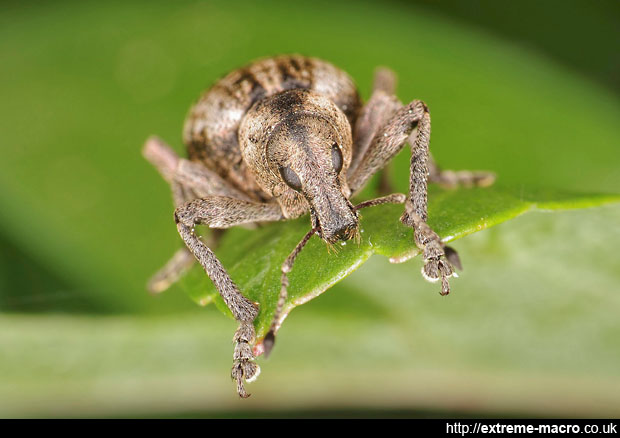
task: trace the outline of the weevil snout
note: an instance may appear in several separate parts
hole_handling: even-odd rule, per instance
[[[306,169],[314,167],[311,171],[304,172],[304,168],[297,169],[297,173],[288,166],[280,168],[283,179],[287,184],[303,195],[310,206],[311,216],[313,227],[317,229],[320,237],[328,243],[334,243],[340,240],[350,240],[357,232],[359,221],[357,212],[347,197],[348,188],[342,190],[341,181],[331,167],[326,167],[306,165]]]
[[[321,238],[329,243],[334,243],[341,240],[345,241],[354,237],[357,232],[359,223],[358,214],[352,205],[344,195],[337,190],[332,190],[326,189],[316,196],[308,200],[312,206],[311,210],[313,225],[318,228],[318,232]]]

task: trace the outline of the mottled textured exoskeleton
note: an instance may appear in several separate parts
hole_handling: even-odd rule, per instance
[[[446,186],[490,184],[494,177],[489,172],[440,172],[429,156],[430,116],[427,105],[418,99],[404,106],[394,95],[395,77],[388,69],[377,70],[371,98],[363,107],[356,87],[348,75],[325,61],[294,55],[261,60],[231,73],[216,83],[191,109],[184,128],[184,137],[189,159],[180,158],[160,140],[154,137],[147,140],[143,153],[171,185],[175,207],[174,217],[179,234],[186,245],[151,280],[148,287],[155,292],[163,290],[196,260],[201,264],[239,324],[235,337],[232,374],[240,396],[247,397],[243,382],[253,380],[259,373],[252,347],[256,341],[253,323],[259,306],[245,297],[211,250],[219,234],[211,234],[211,242],[205,243],[193,232],[196,225],[203,224],[213,229],[224,229],[237,225],[292,219],[310,212],[311,229],[283,263],[280,297],[271,329],[263,341],[264,352],[268,354],[274,342],[287,292],[289,272],[297,255],[314,233],[329,244],[359,236],[359,209],[383,203],[405,203],[401,222],[413,228],[415,243],[422,251],[424,261],[423,274],[426,279],[441,282],[441,295],[449,294],[449,279],[460,264],[456,252],[443,244],[438,236],[427,224],[427,181],[437,182]],[[409,194],[393,194],[354,206],[349,200],[407,144],[412,147]]]

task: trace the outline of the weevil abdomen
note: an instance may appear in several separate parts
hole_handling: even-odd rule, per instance
[[[351,78],[343,71],[322,60],[295,55],[286,55],[261,60],[232,72],[213,85],[198,101],[191,109],[185,123],[184,132],[184,139],[190,159],[200,161],[239,188],[255,198],[265,200],[269,196],[260,189],[247,165],[243,161],[238,139],[238,131],[240,123],[250,108],[258,101],[284,91],[299,88],[312,90],[329,98],[343,111],[352,127],[361,104],[357,89]]]

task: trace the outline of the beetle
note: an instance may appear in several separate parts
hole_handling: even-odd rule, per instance
[[[495,176],[490,172],[441,171],[429,155],[430,115],[427,105],[419,99],[404,106],[394,94],[396,80],[393,72],[384,68],[376,70],[371,98],[363,105],[353,80],[343,71],[326,61],[299,55],[283,55],[260,60],[232,72],[215,83],[192,107],[185,122],[183,138],[189,159],[181,158],[158,137],[149,137],[142,152],[171,186],[175,208],[174,217],[177,229],[185,245],[149,282],[149,290],[156,292],[166,289],[196,260],[200,263],[239,324],[235,333],[232,374],[240,397],[248,397],[244,383],[254,380],[260,372],[252,347],[256,340],[253,322],[258,313],[258,305],[244,296],[212,251],[220,233],[214,233],[206,244],[195,233],[195,225],[203,224],[216,231],[239,225],[293,219],[309,213],[312,227],[283,263],[280,294],[273,322],[263,342],[266,357],[273,346],[289,284],[287,274],[292,269],[295,259],[312,235],[316,234],[328,244],[359,237],[359,209],[386,203],[404,203],[401,223],[413,228],[413,237],[423,256],[422,274],[428,281],[441,281],[441,295],[450,293],[449,279],[461,265],[456,251],[446,246],[427,223],[427,182],[436,182],[446,186],[491,184]],[[353,206],[350,199],[408,143],[411,149],[409,193],[388,195]]]

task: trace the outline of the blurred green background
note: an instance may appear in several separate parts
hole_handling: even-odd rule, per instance
[[[0,18],[0,143],[0,416],[511,416],[620,416],[620,315],[619,205],[553,214],[533,213],[455,242],[466,268],[447,300],[419,276],[420,260],[394,266],[376,256],[349,278],[289,316],[270,361],[260,360],[264,374],[249,388],[254,397],[240,402],[228,377],[235,324],[211,307],[199,308],[177,288],[155,298],[144,290],[146,279],[181,245],[171,220],[172,207],[167,186],[139,154],[145,137],[157,133],[182,152],[181,127],[190,104],[221,75],[255,58],[282,53],[300,53],[324,58],[348,71],[367,98],[375,65],[386,65],[398,72],[400,99],[424,98],[433,112],[433,154],[444,168],[494,169],[502,184],[606,193],[620,193],[619,44],[620,7],[613,1],[526,2],[458,1],[378,2],[330,2],[318,0],[308,4],[283,2],[2,2]],[[393,163],[392,178],[406,181],[407,152]]]

